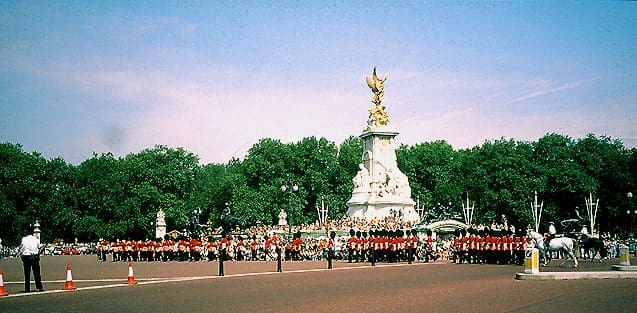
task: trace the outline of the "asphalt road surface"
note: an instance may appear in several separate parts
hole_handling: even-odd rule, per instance
[[[46,256],[41,260],[45,292],[23,294],[22,267],[19,259],[0,260],[0,266],[3,270],[5,288],[10,295],[0,298],[0,312],[260,312],[518,312],[637,312],[637,279],[620,279],[545,281],[519,281],[514,279],[515,273],[523,271],[523,267],[506,265],[458,265],[445,262],[408,264],[379,264],[373,268],[368,265],[335,261],[333,270],[326,270],[326,262],[283,262],[283,273],[276,273],[276,262],[225,262],[225,277],[217,277],[217,262],[205,262],[133,263],[136,285],[127,285],[128,263],[97,262],[95,256]],[[607,271],[618,259],[601,262],[581,261],[579,268],[559,267],[556,260],[540,271]],[[66,277],[66,264],[71,264],[75,291],[62,291]]]

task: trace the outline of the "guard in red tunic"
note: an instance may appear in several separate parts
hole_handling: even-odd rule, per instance
[[[224,262],[226,258],[227,249],[229,244],[229,242],[227,238],[225,233],[223,233],[221,238],[219,242],[219,275],[217,276],[223,276],[225,275],[224,270]]]
[[[352,263],[352,261],[354,258],[354,254],[356,250],[356,244],[357,240],[354,229],[350,229],[349,234],[350,234],[350,238],[349,238],[347,243],[348,251],[348,263]]]
[[[473,264],[477,263],[477,247],[476,230],[472,227],[467,230],[469,237],[468,242],[469,240],[468,247],[468,254],[469,264]]]
[[[190,247],[190,261],[192,262],[199,261],[201,257],[202,245],[202,244],[195,235],[192,235],[192,237],[189,243]]]
[[[407,237],[405,241],[405,247],[407,258],[408,264],[412,264],[413,260],[412,241],[413,237],[412,235],[412,231],[408,229],[405,233],[406,233]]]
[[[460,231],[456,229],[453,240],[453,245],[454,251],[452,259],[452,263],[458,264],[459,263],[460,256],[459,258],[460,252]]]
[[[270,252],[272,248],[272,238],[275,236],[273,235],[266,239],[264,245],[263,243],[263,247],[265,250],[265,260],[268,261],[273,260],[277,257],[271,255]]]
[[[427,262],[427,263],[432,259],[437,260],[433,257],[435,256],[433,249],[433,241],[432,234],[433,234],[431,230],[427,230],[426,234],[427,234],[426,242],[425,247],[425,262]]]
[[[477,244],[478,262],[482,265],[485,261],[485,247],[486,243],[485,233],[483,229],[478,231],[477,240]]]
[[[236,245],[237,252],[236,259],[237,261],[241,261],[245,260],[245,256],[246,252],[245,243],[242,236],[238,236]]]
[[[418,248],[419,238],[415,229],[412,229],[411,232],[411,256],[412,254],[411,258],[413,258],[413,261],[418,261]]]
[[[171,239],[169,235],[165,235],[165,239],[162,245],[163,249],[162,261],[165,262],[174,260],[174,256],[175,248],[174,249],[175,244],[174,240]]]
[[[369,235],[370,233],[369,242],[369,258],[371,265],[371,266],[375,266],[376,258],[376,248],[378,244],[375,230],[370,230]]]
[[[467,252],[468,248],[468,238],[467,233],[465,229],[461,229],[460,248],[460,262],[461,264],[466,263],[468,263],[468,256]]]
[[[209,262],[214,260],[217,253],[217,244],[212,236],[211,235],[208,239],[207,248],[206,246],[207,252],[207,259]]]
[[[369,253],[369,241],[368,237],[367,232],[362,232],[361,245],[362,246],[360,255],[359,256],[359,261],[361,262],[365,262],[368,257]]]
[[[256,261],[257,259],[258,246],[258,242],[256,239],[256,235],[253,235],[252,240],[250,244],[251,254],[251,261]]]
[[[525,240],[525,239],[521,231],[515,237],[514,242],[515,263],[518,265],[524,265]]]
[[[484,248],[484,259],[485,263],[493,263],[492,253],[493,241],[493,237],[490,230],[491,229],[485,228],[485,232],[484,243],[485,241]]]
[[[100,261],[105,262],[106,260],[106,256],[108,249],[108,241],[104,240],[101,240],[98,246],[98,256]]]
[[[328,262],[328,269],[332,269],[333,268],[332,263],[332,261],[334,257],[335,241],[336,234],[333,230],[330,234],[330,238],[329,238],[327,246],[328,252],[328,258],[327,256]]]
[[[362,247],[363,243],[361,230],[356,232],[355,253],[355,258],[354,258],[356,262],[360,262],[362,255]]]
[[[301,235],[300,231],[295,234],[295,238],[292,243],[292,260],[295,261],[300,261],[301,259],[301,253],[303,241],[301,237]]]

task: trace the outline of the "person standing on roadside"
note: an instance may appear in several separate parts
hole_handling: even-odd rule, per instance
[[[334,257],[335,247],[335,240],[336,234],[333,230],[331,233],[330,231],[330,238],[329,238],[327,247],[328,251],[328,269],[332,269],[333,268],[332,261]]]
[[[23,263],[25,288],[24,291],[26,293],[30,292],[30,276],[32,270],[36,288],[38,292],[44,291],[41,280],[40,265],[40,259],[39,255],[43,246],[41,245],[40,240],[33,235],[29,235],[22,238],[19,252]]]

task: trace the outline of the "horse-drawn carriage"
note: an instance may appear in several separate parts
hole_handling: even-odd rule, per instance
[[[553,253],[557,253],[558,258],[560,254],[564,257],[563,265],[567,258],[573,259],[575,268],[578,265],[577,256],[592,260],[598,257],[600,262],[607,257],[607,251],[603,240],[589,234],[585,227],[582,227],[582,221],[578,219],[569,219],[561,221],[561,225],[564,233],[556,236],[546,243],[546,239],[543,235],[532,230],[527,231],[527,240],[534,243],[540,252],[540,256],[544,261],[545,265],[552,257]]]

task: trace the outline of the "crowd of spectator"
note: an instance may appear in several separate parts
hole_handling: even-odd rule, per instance
[[[395,237],[399,230],[402,238],[407,238],[413,225],[393,216],[381,219],[368,220],[360,218],[345,217],[339,220],[327,221],[325,226],[318,223],[297,225],[260,225],[225,232],[228,236],[227,259],[238,261],[270,261],[275,259],[275,246],[280,246],[286,260],[324,260],[327,255],[328,232],[335,231],[337,235],[334,242],[334,258],[339,259],[349,259],[352,252],[350,241],[352,237],[351,231],[358,232],[356,236],[361,242],[356,249],[370,251],[373,232],[378,237],[380,231]],[[207,235],[196,236],[139,240],[101,240],[97,243],[82,244],[54,243],[46,245],[45,255],[74,254],[98,254],[99,260],[122,261],[195,261],[217,260],[219,254],[219,234]],[[472,262],[478,258],[477,253],[469,252],[470,246],[469,239],[472,234],[439,234],[433,237],[431,233],[414,231],[412,236],[417,238],[414,243],[413,260],[448,260],[456,262]],[[522,236],[520,231],[505,223],[482,224],[471,226],[474,235],[482,234],[481,239],[486,233],[499,234],[498,238],[509,236],[516,238]],[[620,245],[629,243],[605,233],[601,235],[610,258],[618,258]],[[3,247],[0,241],[0,259],[18,256],[17,247]],[[519,258],[513,258],[513,243],[509,243],[511,254],[510,262],[519,263]],[[362,260],[369,261],[369,253],[365,253]],[[301,239],[301,243],[295,242],[297,233]],[[507,246],[507,242],[499,243],[493,245]]]

